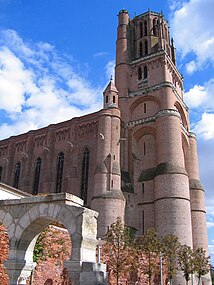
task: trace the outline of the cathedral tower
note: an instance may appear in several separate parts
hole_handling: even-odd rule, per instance
[[[175,234],[182,244],[186,244],[195,248],[200,247],[207,249],[207,238],[203,189],[199,180],[197,155],[195,135],[190,132],[188,109],[183,100],[183,79],[176,66],[176,58],[174,44],[170,37],[168,25],[162,14],[149,11],[130,20],[127,10],[122,10],[119,14],[118,30],[116,48],[116,57],[115,80],[119,98],[119,107],[121,111],[122,125],[121,133],[126,139],[121,146],[122,189],[128,190],[124,193],[127,200],[125,220],[131,226],[135,226],[138,231],[143,234],[146,229],[154,227],[160,235]],[[131,186],[127,187],[127,179]]]

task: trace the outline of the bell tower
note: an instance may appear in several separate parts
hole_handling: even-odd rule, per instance
[[[195,248],[202,247],[207,250],[208,248],[205,217],[204,192],[199,180],[195,135],[190,132],[190,127],[188,109],[183,100],[183,79],[176,66],[176,54],[173,39],[170,39],[169,27],[162,13],[149,11],[131,19],[127,10],[120,10],[118,17],[118,27],[116,49],[115,85],[118,91],[119,105],[121,112],[121,135],[127,139],[121,145],[121,160],[122,188],[127,201],[125,219],[126,224],[133,226],[142,234],[149,228],[155,228],[160,235],[175,234],[182,244],[186,244]],[[199,239],[199,227],[202,232],[203,239]]]

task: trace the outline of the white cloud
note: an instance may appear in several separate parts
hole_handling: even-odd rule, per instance
[[[214,228],[214,222],[209,222],[208,220],[207,224],[207,228]]]
[[[115,71],[115,61],[113,60],[111,61],[110,61],[106,64],[105,68],[106,72],[106,76],[108,77],[109,81],[112,76],[114,79]]]
[[[202,136],[206,139],[210,139],[214,138],[214,113],[212,114],[207,113],[203,113],[201,120],[197,123],[196,124],[194,128],[194,132],[195,132],[199,135],[204,135]]]
[[[7,120],[0,125],[0,138],[4,138],[13,135],[50,124],[69,119],[75,116],[79,116],[100,109],[102,105],[102,94],[103,86],[94,87],[82,76],[82,72],[76,68],[71,57],[67,56],[59,56],[54,47],[47,43],[38,43],[34,44],[24,42],[15,31],[10,30],[0,31],[0,42],[1,46],[0,53],[0,109],[6,113]]]
[[[192,125],[193,129],[194,133],[195,132],[206,139],[209,139],[214,138],[214,79],[211,79],[202,86],[203,85],[196,85],[187,92],[184,95],[184,97],[185,101],[190,108],[195,110],[200,114],[201,114],[199,119]]]
[[[179,1],[175,4],[176,1],[172,1],[171,7],[172,11],[170,24],[175,40],[177,48],[182,54],[184,56],[191,52],[195,53],[196,59],[195,63],[191,62],[186,66],[188,72],[194,72],[198,66],[200,66],[208,60],[212,61],[214,64],[214,29],[212,28],[214,25],[214,0],[190,0],[185,2]]]

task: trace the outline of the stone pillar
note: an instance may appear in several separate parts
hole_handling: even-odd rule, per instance
[[[80,263],[81,262],[66,261],[65,264],[66,269],[68,270],[68,275],[70,279],[71,277],[72,283],[72,285],[107,285],[108,283],[108,279],[106,271],[106,265],[101,263],[84,262]]]
[[[34,262],[27,262],[24,260],[7,260],[3,262],[5,263],[4,264],[8,274],[10,282],[9,284],[11,285],[15,285],[19,284],[22,285],[26,285],[26,281],[27,279],[31,274],[36,265],[36,263]]]

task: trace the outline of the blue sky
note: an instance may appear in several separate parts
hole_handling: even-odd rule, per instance
[[[117,13],[124,8],[128,10],[131,18],[148,10],[164,13],[165,17],[169,22],[171,34],[174,38],[177,54],[177,67],[184,76],[185,100],[190,109],[191,127],[198,137],[198,144],[201,180],[206,192],[206,199],[210,254],[214,256],[214,197],[213,193],[214,175],[214,32],[214,0],[159,0],[146,1],[138,0],[43,0],[0,0],[0,97],[1,101],[0,110],[0,139],[57,122],[98,110],[102,107],[102,92],[113,72],[115,56],[115,49],[117,22]]]

